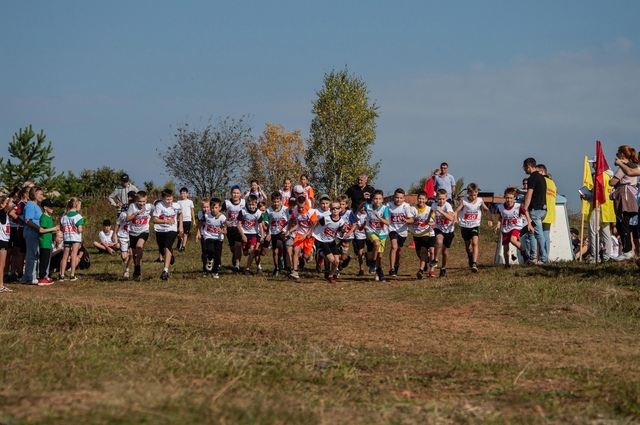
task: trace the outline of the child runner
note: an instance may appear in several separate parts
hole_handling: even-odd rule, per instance
[[[354,232],[356,228],[356,221],[354,213],[349,208],[350,198],[346,195],[342,194],[337,198],[340,203],[340,216],[346,220],[342,230],[338,232],[337,239],[341,249],[340,254],[340,263],[338,269],[339,272],[348,267],[351,260],[351,255],[349,255],[349,249],[354,237]]]
[[[331,199],[328,195],[324,194],[319,198],[319,207],[316,211],[317,218],[327,217],[331,214],[330,207],[331,203]],[[321,273],[324,265],[325,274],[329,271],[329,263],[325,264],[324,256],[318,249],[317,242],[313,244],[316,251],[315,261],[316,259],[316,272]]]
[[[4,271],[6,263],[8,248],[9,250],[9,242],[11,231],[9,220],[8,211],[13,208],[11,198],[5,195],[0,195],[0,273],[0,292],[11,292],[13,291],[4,285]]]
[[[389,210],[387,205],[383,205],[383,194],[382,190],[375,190],[373,193],[372,204],[367,205],[366,210],[367,215],[366,220],[366,229],[367,237],[373,244],[372,256],[371,261],[375,264],[376,270],[375,281],[386,281],[382,268],[382,258],[385,248],[385,244],[389,231],[388,227],[390,222]]]
[[[288,266],[285,266],[285,270],[288,275],[291,275],[292,269],[294,251],[295,233],[293,232],[288,232],[292,225],[291,216],[292,211],[297,204],[297,199],[294,197],[290,197],[287,204],[289,212],[289,221],[283,232],[284,243],[285,247],[285,254],[288,260],[289,264]]]
[[[521,229],[531,222],[528,211],[520,204],[515,202],[517,188],[510,187],[505,190],[504,195],[505,200],[503,205],[498,205],[498,212],[499,216],[495,230],[496,234],[499,228],[501,229],[502,235],[503,255],[505,264],[505,268],[510,268],[509,243],[513,244],[520,251],[524,259],[527,259],[526,247],[521,244],[519,240]]]
[[[133,257],[131,251],[129,232],[129,222],[127,222],[127,211],[121,211],[117,217],[113,233],[113,242],[118,244],[121,256],[122,263],[124,266],[123,278],[128,280],[130,270],[129,270]],[[128,191],[128,200],[127,205],[133,204],[135,202],[136,192],[132,191]]]
[[[439,277],[445,277],[448,254],[448,252],[454,237],[454,211],[451,205],[447,202],[448,194],[445,189],[438,189],[436,192],[436,205],[433,209],[435,213],[435,227],[436,243],[434,253],[434,257],[430,263],[431,271],[438,265],[438,254],[442,251],[442,263],[440,269]]]
[[[144,246],[149,236],[149,223],[151,218],[151,214],[154,210],[153,205],[147,203],[147,193],[144,191],[137,192],[135,203],[129,205],[126,221],[129,222],[129,230],[130,246],[132,250],[134,266],[134,271],[133,276],[134,280],[139,281],[141,277],[141,266]]]
[[[330,283],[336,283],[337,271],[340,260],[340,247],[336,239],[337,233],[344,230],[346,222],[344,218],[340,217],[340,202],[337,200],[330,203],[330,215],[326,216],[320,216],[309,231],[315,239],[318,251],[325,257],[326,263],[330,265],[329,269],[325,271],[325,279]]]
[[[483,199],[478,197],[478,187],[476,183],[470,183],[467,187],[467,197],[462,199],[462,201],[456,209],[454,213],[454,224],[459,223],[461,230],[461,235],[465,243],[465,246],[468,257],[468,263],[471,270],[474,274],[478,271],[477,264],[478,259],[479,233],[482,215],[483,210],[487,214],[489,227],[493,226],[490,211],[483,201]]]
[[[289,276],[293,279],[299,279],[298,266],[299,268],[299,257],[307,261],[311,259],[313,252],[314,239],[309,231],[315,222],[318,220],[315,209],[309,207],[307,199],[302,195],[296,199],[296,206],[291,212],[291,216],[288,230],[285,231],[285,235],[294,234],[294,245],[292,265],[293,270]]]
[[[169,267],[172,262],[173,254],[172,248],[176,238],[182,237],[183,231],[182,210],[180,204],[174,201],[172,190],[166,189],[162,191],[162,202],[158,203],[154,210],[152,219],[156,233],[156,238],[159,250],[162,254],[164,259],[164,267],[160,277],[163,281],[169,279]]]
[[[269,242],[266,237],[267,235],[267,226],[263,219],[265,214],[267,210],[267,205],[265,201],[258,201],[258,208],[261,212],[262,216],[260,220],[260,225],[262,230],[260,239],[256,248],[256,254],[255,261],[257,265],[258,273],[261,274],[262,272],[261,258],[267,255],[269,248]]]
[[[393,202],[389,202],[388,206],[390,218],[389,231],[389,238],[391,243],[390,256],[390,267],[389,276],[397,276],[400,264],[401,252],[408,235],[408,224],[413,222],[413,217],[410,205],[404,201],[405,197],[405,193],[403,189],[399,188],[394,191],[394,198]]]
[[[262,217],[262,213],[258,207],[258,198],[254,195],[249,195],[246,200],[246,207],[238,214],[236,226],[240,235],[241,242],[236,242],[236,251],[238,251],[238,245],[244,255],[248,257],[244,275],[251,275],[251,265],[255,257],[259,255],[259,243],[263,236],[263,230],[261,221]]]
[[[280,192],[273,192],[271,196],[272,205],[269,207],[264,215],[263,220],[267,229],[267,235],[265,240],[271,244],[274,265],[273,276],[278,276],[281,263],[283,267],[290,267],[290,263],[287,255],[284,255],[285,246],[284,233],[290,218],[289,209],[282,204],[282,196]]]
[[[203,276],[206,277],[209,271],[214,279],[218,279],[221,266],[221,259],[223,248],[223,240],[227,230],[227,221],[225,215],[221,213],[222,205],[222,201],[218,198],[213,198],[210,202],[209,211],[203,212],[202,217],[202,225],[198,230],[196,237],[197,241],[204,240],[205,261],[203,261]]]
[[[427,193],[423,191],[418,193],[416,206],[412,208],[413,221],[409,226],[409,231],[411,232],[415,246],[415,250],[420,262],[418,271],[416,274],[417,279],[422,279],[427,265],[431,258],[435,244],[435,235],[433,232],[432,224],[434,220],[434,213],[427,204]],[[435,276],[435,272],[431,272],[430,277]]]
[[[204,231],[204,225],[205,215],[211,211],[210,206],[211,198],[202,198],[200,202],[200,209],[197,213],[198,228],[196,234],[196,240],[200,242],[201,252],[201,259],[203,266],[203,272],[212,272],[213,268],[213,262],[209,263],[208,262],[207,258],[205,241],[202,235]],[[210,264],[210,267],[207,265]],[[222,200],[221,203],[222,206]]]
[[[366,216],[365,207],[366,203],[362,202],[358,207],[356,215],[356,222],[355,222],[353,235],[354,237],[353,241],[354,253],[357,254],[359,265],[359,269],[358,276],[365,276],[364,268],[366,255],[365,248],[367,242],[368,242],[365,229]]]
[[[40,228],[39,245],[40,249],[39,258],[39,263],[38,286],[44,286],[51,285],[54,281],[50,277],[50,263],[53,240],[53,234],[61,229],[59,226],[54,226],[54,222],[52,216],[54,204],[50,199],[45,199],[40,203],[44,211],[40,219]]]
[[[114,248],[118,248],[116,243],[113,242],[114,236],[114,232],[111,228],[112,223],[109,219],[105,219],[102,224],[103,228],[98,235],[98,241],[94,241],[93,244],[98,250],[98,253],[106,253],[111,255],[115,252]]]
[[[180,206],[182,211],[183,229],[183,233],[182,237],[178,237],[177,248],[180,253],[185,251],[188,238],[192,226],[192,222],[195,217],[194,206],[193,201],[189,197],[189,193],[187,187],[182,187],[180,190],[180,198],[177,202]]]
[[[78,279],[75,275],[75,270],[78,263],[77,259],[78,251],[82,243],[82,232],[84,224],[84,219],[79,213],[81,206],[81,200],[73,196],[67,203],[66,207],[67,211],[61,218],[60,227],[63,233],[64,247],[63,255],[60,265],[60,275],[59,280],[65,281],[65,274],[67,263],[70,256],[70,273],[69,280],[74,281]]]
[[[232,254],[232,266],[234,267],[234,271],[238,273],[241,271],[240,262],[242,255],[242,239],[239,231],[237,227],[239,213],[245,208],[245,201],[242,197],[242,193],[239,186],[236,185],[231,188],[231,197],[224,202],[222,206],[222,212],[226,215],[228,227],[227,234],[228,244]]]

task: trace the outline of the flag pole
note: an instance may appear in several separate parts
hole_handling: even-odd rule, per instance
[[[580,235],[579,239],[580,243],[579,254],[579,261],[583,261],[583,257],[582,246],[584,238],[584,228],[585,216],[583,212],[581,215],[581,220]]]
[[[600,227],[599,206],[600,206],[598,201],[596,198],[595,203],[595,209],[594,213],[596,214],[595,219],[596,224],[595,229],[595,247],[596,251],[595,256],[596,256],[595,263],[597,264],[600,258],[599,234]]]

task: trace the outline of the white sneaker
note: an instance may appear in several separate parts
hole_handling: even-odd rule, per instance
[[[299,279],[299,275],[298,271],[295,270],[291,272],[290,277],[290,278],[295,279]]]

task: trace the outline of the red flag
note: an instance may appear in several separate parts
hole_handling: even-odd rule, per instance
[[[603,173],[609,169],[609,167],[603,153],[601,143],[598,139],[596,142],[596,155],[595,170],[594,193],[594,200],[596,207],[605,203],[606,201],[606,192],[604,184]]]

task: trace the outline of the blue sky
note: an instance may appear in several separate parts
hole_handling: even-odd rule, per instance
[[[267,2],[151,1],[70,2],[6,1],[0,14],[0,133],[7,144],[16,130],[31,123],[37,131],[42,128],[53,143],[56,171],[94,169],[104,165],[127,170],[136,184],[152,179],[158,185],[172,177],[162,171],[156,152],[170,142],[171,128],[183,120],[196,125],[210,117],[250,115],[256,137],[269,122],[308,134],[311,118],[311,104],[326,72],[346,66],[367,83],[371,98],[380,106],[373,160],[382,160],[381,172],[375,184],[386,191],[408,187],[446,160],[452,175],[478,182],[482,190],[499,192],[523,179],[522,160],[530,155],[546,164],[560,190],[577,206],[576,189],[581,186],[583,156],[595,154],[595,139],[600,139],[611,165],[617,145],[627,144],[640,149],[640,24],[640,1],[400,1],[271,1]]]

